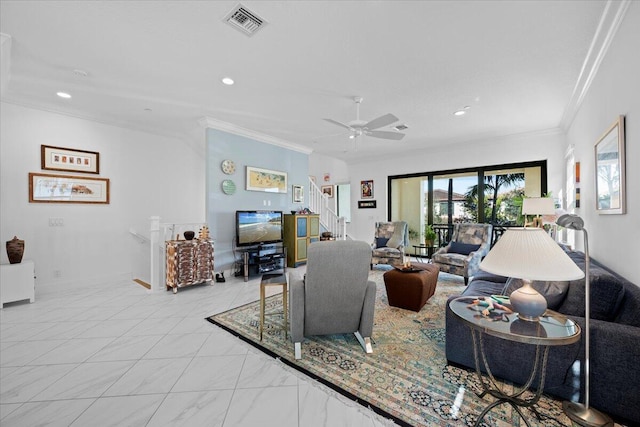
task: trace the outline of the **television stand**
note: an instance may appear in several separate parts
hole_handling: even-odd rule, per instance
[[[235,277],[243,276],[246,283],[251,275],[268,273],[280,270],[286,273],[286,259],[287,255],[286,248],[281,244],[269,244],[237,249],[243,254],[241,260],[236,261],[236,266]]]

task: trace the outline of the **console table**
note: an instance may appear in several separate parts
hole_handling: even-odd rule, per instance
[[[30,260],[24,260],[20,263],[14,264],[4,264],[0,265],[0,308],[3,308],[6,303],[24,300],[28,299],[31,304],[35,301],[35,269],[34,262]]]
[[[214,248],[213,241],[208,239],[194,239],[192,240],[178,240],[166,241],[166,289],[177,293],[178,288],[212,281],[214,274]]]
[[[543,391],[545,379],[549,348],[555,346],[571,344],[579,340],[581,331],[579,325],[565,316],[550,310],[546,311],[539,321],[535,322],[518,319],[517,313],[506,313],[500,310],[494,310],[490,316],[483,315],[481,311],[484,307],[471,304],[480,297],[466,296],[450,301],[450,307],[453,313],[463,320],[471,330],[474,348],[474,354],[477,376],[484,390],[478,397],[483,398],[487,393],[497,399],[485,408],[478,417],[475,425],[479,426],[487,413],[493,408],[505,403],[509,404],[515,409],[526,425],[530,425],[520,408],[525,407],[530,408],[540,420],[539,414],[534,406],[538,401]],[[514,388],[513,394],[508,394],[501,390],[491,372],[484,349],[483,334],[491,335],[499,338],[537,346],[530,375],[526,383],[520,388]],[[532,397],[527,399],[521,397],[524,392],[528,390],[537,376],[539,376],[538,388]],[[488,377],[488,381],[482,376],[481,367],[481,360]]]

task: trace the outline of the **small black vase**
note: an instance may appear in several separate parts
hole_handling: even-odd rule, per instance
[[[6,242],[6,248],[8,257],[10,264],[17,264],[21,262],[24,252],[24,240],[20,240],[16,236],[11,240]]]

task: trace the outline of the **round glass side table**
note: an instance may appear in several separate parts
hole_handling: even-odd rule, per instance
[[[509,313],[502,310],[494,309],[489,316],[482,314],[483,307],[472,303],[473,301],[484,297],[464,296],[451,301],[450,308],[471,330],[473,340],[475,365],[478,378],[483,388],[483,392],[478,397],[483,398],[487,393],[497,399],[485,408],[479,416],[475,425],[478,426],[491,409],[505,403],[510,405],[515,409],[527,426],[531,426],[521,410],[522,407],[530,408],[540,420],[540,416],[534,406],[538,402],[544,387],[549,348],[552,346],[569,345],[579,340],[581,331],[580,326],[567,317],[551,310],[547,310],[541,317],[539,321],[532,322],[519,319],[516,313]],[[483,342],[483,334],[490,335],[507,340],[536,346],[535,357],[529,378],[523,386],[514,390],[511,394],[504,393],[500,388],[490,369]],[[529,389],[538,374],[540,377],[537,389],[531,398],[522,398],[523,393]],[[482,376],[482,366],[487,373],[488,380]]]

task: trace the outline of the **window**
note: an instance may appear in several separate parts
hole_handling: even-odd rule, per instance
[[[410,239],[414,245],[424,240],[423,232],[425,224],[432,224],[438,233],[441,246],[446,243],[454,224],[461,222],[491,223],[498,227],[523,226],[521,210],[523,196],[539,197],[547,192],[546,161],[480,167],[456,170],[429,172],[408,175],[390,176],[388,180],[389,193],[388,216],[390,221],[403,220],[409,224]]]

